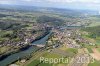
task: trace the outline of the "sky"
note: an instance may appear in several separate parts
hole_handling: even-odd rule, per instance
[[[100,12],[100,0],[0,0],[0,4],[4,4],[15,5],[20,5],[31,6],[35,6],[48,7],[53,7],[62,8],[66,8],[69,9],[67,8],[74,9],[84,9],[95,10],[99,10]]]

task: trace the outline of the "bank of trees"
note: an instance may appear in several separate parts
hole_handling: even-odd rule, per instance
[[[94,26],[96,27],[91,27],[83,28],[82,30],[86,31],[90,33],[89,37],[93,38],[100,37],[100,26]]]
[[[46,15],[42,15],[44,16],[41,16],[37,18],[37,22],[42,23],[51,23],[53,25],[60,25],[64,24],[64,20],[59,18],[47,16]]]

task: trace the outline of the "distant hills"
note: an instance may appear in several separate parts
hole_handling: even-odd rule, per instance
[[[50,13],[63,14],[64,16],[68,15],[72,16],[76,15],[74,16],[79,15],[77,16],[81,15],[79,16],[83,15],[81,16],[85,15],[83,16],[92,15],[98,15],[100,13],[97,11],[85,10],[81,10],[69,9],[55,8],[39,7],[33,6],[29,6],[15,5],[0,5],[0,9],[1,8],[5,9],[3,8],[8,9],[15,10],[28,11],[37,11],[41,12]]]

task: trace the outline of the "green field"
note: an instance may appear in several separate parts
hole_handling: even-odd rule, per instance
[[[89,27],[100,26],[100,22],[94,22],[92,23],[87,27]]]
[[[40,57],[38,59],[37,57],[37,59],[32,61],[32,62],[27,65],[28,66],[58,66],[60,64],[67,65],[69,63],[61,63],[63,62],[55,63],[49,63],[51,62],[46,63],[40,62]],[[56,59],[54,58],[58,59],[63,57],[59,55],[54,53],[48,53],[48,52],[44,54],[41,56],[42,57],[50,59],[52,58],[53,59]],[[65,57],[64,60],[65,62]]]
[[[35,65],[42,66],[52,66],[52,64],[48,63],[44,63],[40,62],[39,58],[36,60],[34,60],[29,64],[26,66],[37,66]],[[41,57],[50,58],[60,58],[60,56],[55,54],[47,53],[46,53]]]
[[[100,61],[96,61],[93,63],[89,63],[88,66],[100,66]]]
[[[89,19],[91,23],[88,27],[100,26],[100,18],[97,16],[93,16],[89,17]]]
[[[52,64],[46,63],[40,63],[40,61],[39,60],[35,60],[33,61],[28,65],[26,66],[52,66]]]
[[[93,53],[92,49],[91,48],[87,48],[89,52],[89,53]]]

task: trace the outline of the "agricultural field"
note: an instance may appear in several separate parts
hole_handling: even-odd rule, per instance
[[[51,52],[48,52],[46,51],[47,52],[37,58],[37,59],[30,62],[27,66],[35,66],[35,65],[38,65],[41,66],[42,64],[44,66],[48,65],[48,66],[52,66],[53,65],[53,66],[60,66],[63,65],[63,66],[66,65],[71,62],[70,61],[72,57],[74,57],[78,53],[77,49],[73,49],[73,48],[68,48],[66,50],[61,50],[61,48],[64,48],[64,47],[61,47],[57,49],[53,49]],[[40,63],[40,57],[48,58],[48,59],[51,59],[52,58],[52,59],[59,59],[61,58],[64,57],[64,62],[59,62],[59,63],[50,63],[49,61],[48,63],[44,63],[42,62]],[[68,59],[68,63],[64,63],[66,61],[66,59]],[[59,54],[59,51],[62,51],[61,54]],[[65,52],[65,53],[64,52]],[[65,54],[65,55],[64,55]],[[38,56],[38,55],[37,55]],[[69,57],[70,57],[70,58]]]
[[[96,59],[94,63],[89,63],[88,66],[99,66],[100,65],[100,61],[96,61]]]
[[[28,6],[20,5],[13,5],[15,6],[9,5],[1,5],[0,3],[0,66],[100,66],[100,15],[97,14],[99,14],[98,11],[87,10],[77,9],[67,9],[63,8],[47,7]],[[29,1],[32,1],[31,0],[27,0],[27,4],[31,3]],[[92,63],[91,63],[93,60],[94,58],[94,62]],[[24,2],[24,0],[20,2]],[[0,2],[1,4],[1,0]]]

